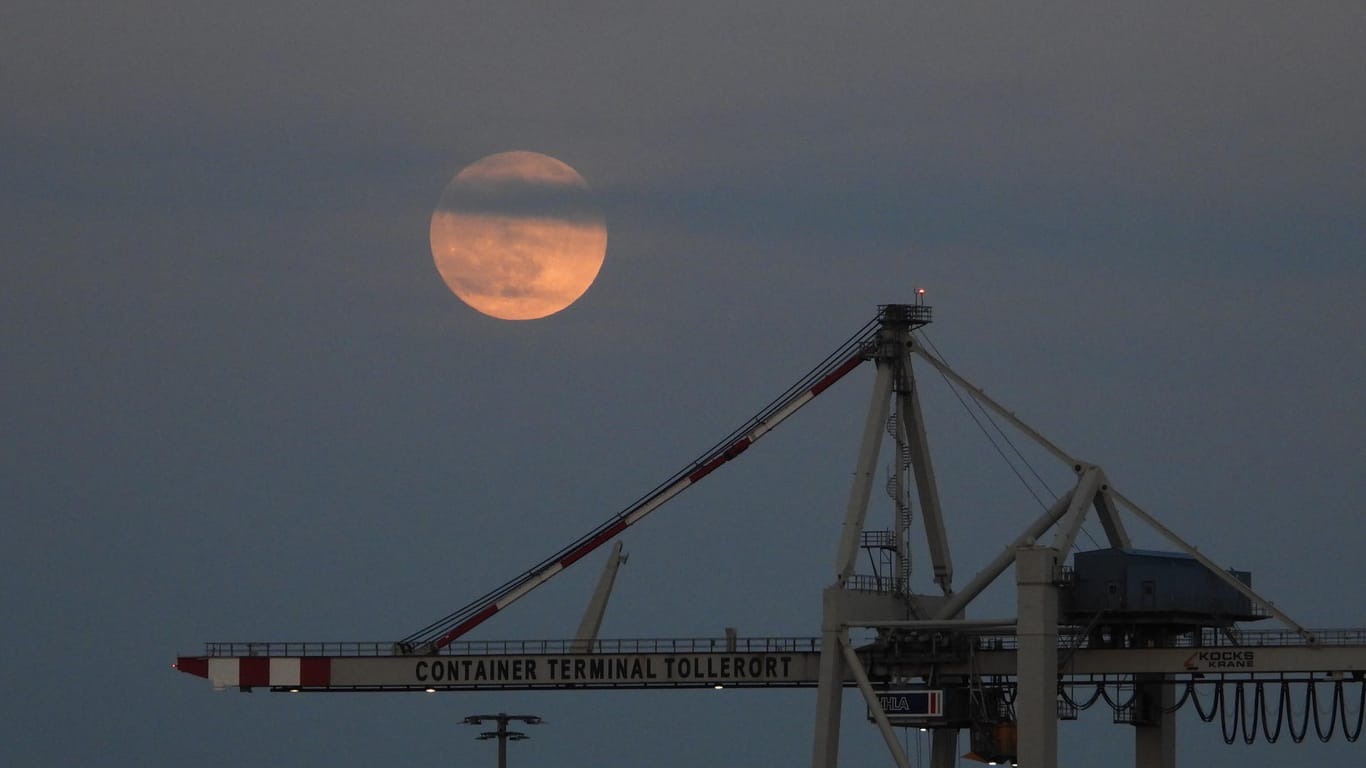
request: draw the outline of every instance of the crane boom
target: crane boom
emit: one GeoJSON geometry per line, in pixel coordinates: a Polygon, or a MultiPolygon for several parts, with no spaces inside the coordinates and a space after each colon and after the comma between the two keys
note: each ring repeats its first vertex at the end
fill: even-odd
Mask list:
{"type": "Polygon", "coordinates": [[[947,766],[956,759],[958,732],[970,729],[973,752],[997,763],[1056,764],[1057,721],[1104,698],[1120,721],[1136,726],[1135,754],[1142,765],[1174,765],[1174,713],[1190,699],[1205,722],[1222,715],[1225,742],[1277,739],[1286,716],[1293,741],[1303,739],[1312,713],[1316,735],[1325,742],[1339,729],[1349,742],[1361,736],[1366,695],[1366,629],[1308,631],[1249,589],[1249,575],[1223,570],[1111,487],[1101,467],[1076,460],[921,347],[911,333],[931,321],[920,290],[915,305],[883,305],[877,316],[784,393],[681,470],[581,537],[492,591],[395,643],[209,643],[203,655],[178,657],[175,669],[210,680],[214,687],[284,691],[422,691],[670,688],[817,688],[813,766],[836,765],[841,707],[845,689],[857,685],[898,766],[910,765],[892,728],[911,725],[934,728],[932,763],[947,766]],[[573,641],[455,642],[727,463],[861,364],[872,359],[879,367],[840,545],[836,583],[824,591],[820,638],[718,638],[600,641],[582,629],[573,641]],[[973,398],[1071,466],[1079,481],[964,589],[953,594],[948,558],[939,512],[915,377],[909,361],[915,352],[973,398]],[[864,525],[882,432],[890,431],[898,447],[896,487],[913,467],[943,597],[912,594],[902,544],[910,516],[897,504],[897,530],[870,537],[864,525]],[[968,604],[1012,562],[1016,563],[1019,619],[961,619],[968,604]],[[1134,551],[1115,510],[1122,505],[1182,549],[1186,554],[1134,551]],[[1090,506],[1102,517],[1113,549],[1077,555],[1072,572],[1062,565],[1090,506]],[[875,565],[872,585],[851,572],[856,545],[886,548],[885,538],[896,538],[897,557],[875,565]],[[1285,622],[1293,631],[1243,631],[1234,622],[1264,617],[1253,603],[1285,622]],[[1166,563],[1159,591],[1150,566],[1126,566],[1140,559],[1166,563]],[[876,640],[855,648],[849,632],[876,628],[876,640]],[[1037,545],[1037,537],[1056,524],[1060,530],[1053,547],[1037,545]],[[1107,686],[1129,690],[1127,703],[1112,702],[1107,686]],[[1225,584],[1188,574],[1191,561],[1225,584]],[[1320,723],[1319,700],[1330,704],[1326,731],[1320,723]],[[1357,717],[1352,725],[1350,683],[1356,683],[1357,717]],[[1213,690],[1208,714],[1195,691],[1213,690]],[[1275,731],[1268,730],[1267,702],[1276,708],[1275,731]],[[1292,696],[1302,696],[1298,733],[1292,696]],[[903,573],[902,583],[884,581],[883,573],[903,573]],[[1175,585],[1178,598],[1155,601],[1175,585]],[[1090,698],[1072,697],[1091,686],[1090,698]]]}
{"type": "Polygon", "coordinates": [[[432,653],[440,650],[563,571],[738,455],[867,359],[871,348],[886,318],[886,308],[799,381],[744,424],[668,479],[584,536],[499,587],[399,641],[395,649],[402,654],[432,653]]]}
{"type": "MultiPolygon", "coordinates": [[[[209,680],[215,688],[268,688],[281,691],[339,692],[358,691],[616,689],[725,687],[754,688],[816,687],[821,640],[815,637],[757,637],[729,640],[720,638],[611,640],[594,642],[586,651],[577,641],[456,642],[433,657],[388,655],[384,643],[210,643],[205,655],[177,657],[176,670],[209,680]]],[[[1079,645],[1077,636],[1068,632],[1058,637],[1057,674],[1070,687],[1108,678],[1117,683],[1134,674],[1165,674],[1168,684],[1209,683],[1244,680],[1254,682],[1361,681],[1366,678],[1366,629],[1319,629],[1312,644],[1296,633],[1282,630],[1242,630],[1233,642],[1209,629],[1200,638],[1142,648],[1079,645]]],[[[856,649],[861,663],[881,678],[1012,676],[1018,673],[1019,661],[1014,627],[1003,624],[971,636],[971,654],[940,654],[931,659],[879,655],[868,648],[856,649]]],[[[840,680],[841,688],[855,684],[851,675],[840,680]]]]}

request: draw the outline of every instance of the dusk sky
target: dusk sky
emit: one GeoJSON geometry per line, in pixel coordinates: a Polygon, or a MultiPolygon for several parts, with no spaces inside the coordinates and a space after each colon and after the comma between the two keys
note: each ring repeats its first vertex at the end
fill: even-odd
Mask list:
{"type": "MultiPolygon", "coordinates": [[[[952,365],[1070,452],[1104,466],[1115,486],[1309,627],[1366,627],[1366,447],[1366,5],[1359,2],[737,3],[454,3],[13,3],[0,8],[0,433],[4,433],[0,597],[6,628],[0,671],[0,763],[8,766],[493,765],[495,749],[459,720],[476,712],[533,712],[548,721],[511,749],[512,765],[679,768],[810,764],[815,690],[316,695],[222,692],[169,666],[207,641],[395,640],[483,594],[601,523],[753,415],[874,316],[878,304],[911,302],[922,285],[936,317],[927,334],[952,365]],[[607,224],[607,255],[594,285],[570,308],[538,321],[498,321],[466,307],[441,281],[427,240],[432,212],[452,176],[481,157],[514,149],[550,154],[582,173],[607,224]]],[[[734,462],[624,534],[625,564],[600,634],[612,637],[816,636],[873,374],[865,365],[734,462]]],[[[1039,512],[936,374],[920,371],[958,582],[964,583],[1039,512]]],[[[1186,708],[1179,716],[1178,759],[1187,766],[1361,765],[1366,742],[1230,745],[1186,708]]],[[[603,563],[600,553],[477,629],[471,640],[571,637],[603,563]]],[[[1101,707],[1060,728],[1061,765],[1131,765],[1133,733],[1101,707]]],[[[842,765],[891,765],[886,749],[853,690],[845,703],[842,765]]],[[[990,591],[977,617],[1013,612],[1009,589],[990,591]]],[[[882,528],[890,505],[876,496],[871,523],[882,528]]],[[[1129,520],[1142,546],[1164,544],[1129,520]]]]}

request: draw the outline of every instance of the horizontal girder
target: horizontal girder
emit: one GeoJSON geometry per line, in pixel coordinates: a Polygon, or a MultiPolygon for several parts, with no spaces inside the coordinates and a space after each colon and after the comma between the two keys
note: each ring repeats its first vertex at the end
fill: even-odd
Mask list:
{"type": "MultiPolygon", "coordinates": [[[[820,650],[817,638],[758,639],[731,641],[608,641],[595,653],[574,653],[561,641],[516,643],[510,652],[472,652],[474,643],[463,652],[416,656],[381,653],[379,644],[215,644],[213,655],[179,657],[177,670],[209,679],[216,688],[333,691],[387,690],[392,691],[460,690],[615,689],[726,687],[814,687],[818,680],[820,650]]],[[[1210,678],[1248,679],[1278,675],[1366,677],[1366,629],[1319,632],[1331,642],[1307,645],[1290,640],[1276,644],[1289,633],[1245,631],[1239,645],[1125,648],[1058,648],[1059,679],[1081,682],[1099,676],[1161,674],[1173,683],[1210,678]]],[[[869,646],[857,652],[873,681],[976,675],[1012,677],[1018,666],[1011,636],[973,637],[971,650],[892,654],[869,646]]]]}

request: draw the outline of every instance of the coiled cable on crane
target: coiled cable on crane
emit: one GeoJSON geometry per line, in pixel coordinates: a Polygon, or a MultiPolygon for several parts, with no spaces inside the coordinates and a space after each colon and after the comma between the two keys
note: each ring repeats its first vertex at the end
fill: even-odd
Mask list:
{"type": "Polygon", "coordinates": [[[1061,686],[1059,686],[1059,695],[1068,706],[1079,711],[1084,711],[1090,708],[1100,697],[1103,689],[1102,685],[1096,685],[1089,698],[1083,703],[1076,700],[1061,686]]]}
{"type": "MultiPolygon", "coordinates": [[[[1349,743],[1359,741],[1366,724],[1366,680],[1359,683],[1354,719],[1343,680],[1333,680],[1327,696],[1327,713],[1322,712],[1324,705],[1321,701],[1320,686],[1329,682],[1324,680],[1292,681],[1283,679],[1278,681],[1214,681],[1213,696],[1207,708],[1193,691],[1196,681],[1187,682],[1187,691],[1201,720],[1207,723],[1219,719],[1222,736],[1226,744],[1233,744],[1240,739],[1246,744],[1254,744],[1260,732],[1263,741],[1274,744],[1285,731],[1294,743],[1301,743],[1309,735],[1311,719],[1314,733],[1321,742],[1329,742],[1338,731],[1349,743]],[[1296,716],[1294,704],[1296,687],[1303,685],[1302,713],[1296,716]],[[1267,695],[1266,685],[1279,685],[1276,695],[1267,695]],[[1268,711],[1269,705],[1275,708],[1274,725],[1268,711]],[[1253,688],[1250,702],[1246,689],[1250,683],[1253,688]],[[1232,693],[1226,692],[1226,686],[1232,686],[1232,693]]],[[[1175,707],[1164,710],[1170,712],[1181,707],[1179,702],[1175,707]]]]}
{"type": "MultiPolygon", "coordinates": [[[[1355,713],[1349,703],[1348,687],[1343,680],[1294,680],[1282,678],[1277,680],[1188,680],[1174,704],[1159,708],[1163,714],[1172,714],[1191,702],[1201,721],[1207,723],[1218,721],[1224,742],[1231,745],[1240,740],[1249,745],[1256,743],[1259,734],[1266,743],[1276,743],[1284,732],[1297,744],[1303,742],[1310,732],[1311,722],[1314,735],[1322,742],[1328,742],[1339,732],[1348,743],[1358,742],[1366,728],[1366,679],[1358,680],[1355,713]],[[1200,686],[1212,686],[1212,695],[1204,702],[1196,689],[1200,686]],[[1303,686],[1301,712],[1297,716],[1294,704],[1299,686],[1303,686]],[[1325,697],[1319,686],[1330,684],[1325,697]],[[1276,693],[1268,694],[1268,686],[1276,686],[1276,693]],[[1253,687],[1250,697],[1247,691],[1249,684],[1253,687]],[[1274,723],[1270,713],[1274,706],[1274,723]]],[[[1118,701],[1119,692],[1127,683],[1103,679],[1093,682],[1094,689],[1084,701],[1074,697],[1077,688],[1087,684],[1059,686],[1058,695],[1067,706],[1078,711],[1087,710],[1102,698],[1116,714],[1131,709],[1139,702],[1136,687],[1126,701],[1118,701]],[[1113,697],[1107,688],[1112,684],[1117,688],[1113,697]]]]}
{"type": "MultiPolygon", "coordinates": [[[[1191,697],[1197,714],[1202,722],[1208,723],[1213,722],[1220,712],[1223,695],[1223,688],[1222,684],[1215,685],[1213,700],[1208,711],[1204,707],[1201,702],[1199,695],[1193,692],[1191,697]]],[[[1193,691],[1195,683],[1191,682],[1187,684],[1193,691]]]]}
{"type": "MultiPolygon", "coordinates": [[[[1121,704],[1112,699],[1105,688],[1105,683],[1103,682],[1098,684],[1101,696],[1112,709],[1117,711],[1132,708],[1138,698],[1138,692],[1137,688],[1131,689],[1130,696],[1125,702],[1121,704]]],[[[1124,683],[1116,684],[1116,694],[1118,695],[1124,683]]]]}

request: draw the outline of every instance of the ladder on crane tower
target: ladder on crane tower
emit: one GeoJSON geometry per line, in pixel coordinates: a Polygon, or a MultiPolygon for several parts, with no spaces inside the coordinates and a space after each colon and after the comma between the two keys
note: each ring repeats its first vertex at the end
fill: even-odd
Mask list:
{"type": "MultiPolygon", "coordinates": [[[[1031,765],[1056,764],[1056,712],[1087,707],[1114,685],[1133,686],[1124,721],[1135,726],[1135,751],[1142,768],[1174,766],[1173,713],[1203,686],[1215,689],[1214,709],[1241,715],[1242,686],[1305,686],[1311,701],[1320,686],[1328,685],[1333,717],[1321,739],[1339,731],[1353,742],[1361,734],[1361,706],[1353,728],[1344,685],[1355,681],[1366,704],[1366,630],[1309,631],[1113,488],[1101,467],[1073,458],[948,366],[918,333],[932,319],[921,290],[915,303],[882,305],[871,320],[786,391],[694,460],[600,525],[505,583],[398,641],[326,643],[207,643],[204,653],[178,657],[177,670],[210,680],[215,687],[297,692],[514,690],[732,687],[753,688],[813,687],[818,690],[812,766],[835,766],[843,689],[858,688],[897,765],[909,765],[892,728],[914,726],[934,729],[933,768],[955,765],[958,731],[970,728],[975,756],[1031,765]],[[820,637],[599,640],[595,634],[616,567],[624,560],[619,541],[574,641],[471,642],[464,635],[544,584],[730,461],[866,361],[876,365],[874,387],[837,552],[837,580],[826,590],[820,637]],[[926,363],[959,391],[1072,469],[1077,481],[969,582],[957,589],[912,362],[926,363]],[[1088,514],[1094,510],[1117,557],[1132,557],[1121,509],[1161,535],[1221,591],[1281,621],[1288,631],[1233,631],[1226,617],[1209,617],[1208,623],[1156,624],[1092,611],[1073,621],[1058,602],[1077,593],[1064,563],[1088,514]],[[970,603],[1011,565],[1015,565],[1020,616],[1013,619],[966,619],[970,603]],[[893,499],[893,530],[866,531],[865,522],[880,445],[888,431],[895,446],[886,489],[893,499]],[[916,594],[909,586],[912,487],[939,594],[916,594]],[[886,553],[869,579],[854,572],[859,549],[886,553]],[[882,702],[933,702],[935,711],[887,711],[882,702]],[[1097,689],[1085,706],[1061,691],[1068,687],[1097,689]],[[850,631],[872,629],[877,639],[855,649],[850,631]],[[1056,530],[1051,546],[1038,543],[1048,530],[1056,530]],[[1229,701],[1222,696],[1225,685],[1238,692],[1229,701]]],[[[1274,739],[1263,720],[1263,737],[1274,739]]]]}

